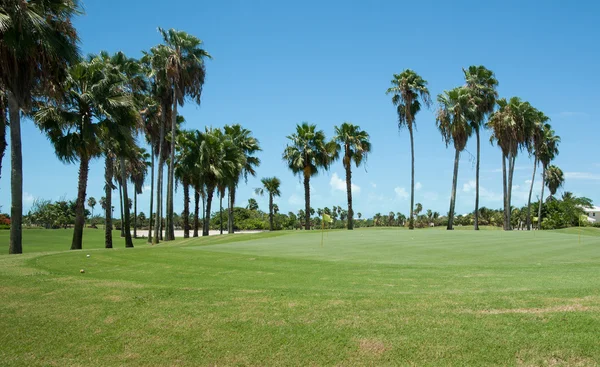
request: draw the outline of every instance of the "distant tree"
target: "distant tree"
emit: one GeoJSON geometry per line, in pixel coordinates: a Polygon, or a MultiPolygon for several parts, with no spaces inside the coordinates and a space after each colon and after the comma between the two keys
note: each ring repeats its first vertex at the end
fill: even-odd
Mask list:
{"type": "Polygon", "coordinates": [[[416,203],[415,205],[414,214],[417,216],[422,212],[423,208],[422,204],[420,203],[416,203]]]}
{"type": "Polygon", "coordinates": [[[95,198],[93,197],[89,197],[87,203],[87,204],[92,210],[92,215],[93,217],[94,208],[97,203],[95,198]]]}
{"type": "MultiPolygon", "coordinates": [[[[273,202],[274,197],[279,197],[281,194],[280,188],[281,182],[277,177],[273,177],[269,178],[264,178],[261,180],[263,187],[255,189],[256,194],[263,196],[266,190],[269,196],[269,227],[270,231],[274,231],[274,215],[275,213],[274,208],[275,204],[273,202]]],[[[254,200],[255,204],[257,200],[249,199],[254,200]]],[[[258,206],[256,203],[256,209],[258,206]]]]}
{"type": "Polygon", "coordinates": [[[361,219],[362,218],[362,214],[363,213],[359,212],[357,214],[358,219],[361,219]]]}
{"type": "Polygon", "coordinates": [[[248,199],[248,204],[246,207],[247,209],[256,211],[256,210],[260,209],[259,208],[257,201],[253,198],[249,198],[251,199],[248,199]]]}
{"type": "Polygon", "coordinates": [[[564,175],[562,170],[556,166],[552,165],[547,168],[545,175],[545,180],[547,185],[550,192],[550,197],[554,196],[559,188],[564,185],[564,175]]]}

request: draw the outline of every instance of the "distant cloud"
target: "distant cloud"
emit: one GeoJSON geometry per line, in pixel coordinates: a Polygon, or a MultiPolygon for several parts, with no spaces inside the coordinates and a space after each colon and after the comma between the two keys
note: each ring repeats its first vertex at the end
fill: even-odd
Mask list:
{"type": "MultiPolygon", "coordinates": [[[[346,182],[340,178],[337,174],[338,173],[333,173],[333,174],[330,180],[330,186],[331,186],[333,190],[339,191],[346,192],[346,182]]],[[[351,184],[351,189],[353,193],[358,194],[360,193],[360,189],[359,185],[351,184]]]]}
{"type": "Polygon", "coordinates": [[[569,111],[559,112],[558,116],[564,118],[589,118],[590,116],[590,114],[583,112],[569,111]]]}
{"type": "Polygon", "coordinates": [[[24,204],[27,205],[32,205],[35,199],[35,197],[31,194],[27,192],[23,192],[23,199],[22,199],[24,204]]]}
{"type": "MultiPolygon", "coordinates": [[[[532,169],[531,167],[525,166],[515,166],[514,169],[515,171],[532,169]]],[[[500,173],[502,172],[502,168],[497,168],[495,169],[489,170],[486,172],[496,173],[500,173]]],[[[507,165],[507,169],[508,171],[508,167],[507,165]]]]}
{"type": "Polygon", "coordinates": [[[296,194],[293,194],[289,197],[288,202],[291,205],[300,205],[304,204],[304,202],[300,196],[296,194]]]}
{"type": "Polygon", "coordinates": [[[422,188],[422,184],[419,182],[418,181],[415,185],[415,191],[417,191],[421,189],[422,188]]]}
{"type": "MultiPolygon", "coordinates": [[[[480,185],[479,191],[480,197],[489,201],[502,201],[503,197],[503,195],[492,192],[481,186],[480,185]]],[[[476,186],[476,182],[473,180],[471,180],[464,184],[463,185],[463,192],[468,193],[475,192],[476,186]]]]}
{"type": "Polygon", "coordinates": [[[408,198],[409,197],[409,193],[407,192],[405,188],[401,187],[396,187],[394,190],[398,199],[404,200],[408,198]]]}
{"type": "Polygon", "coordinates": [[[374,189],[375,188],[377,187],[376,183],[372,182],[371,181],[371,185],[374,189]]]}
{"type": "Polygon", "coordinates": [[[147,186],[143,186],[142,191],[144,193],[149,192],[151,190],[151,186],[149,185],[145,185],[147,186]]]}
{"type": "Polygon", "coordinates": [[[584,180],[600,180],[600,174],[593,173],[587,172],[565,172],[565,179],[584,180]]]}
{"type": "Polygon", "coordinates": [[[434,192],[426,192],[423,194],[423,198],[427,201],[429,202],[433,201],[437,201],[439,197],[438,193],[434,192]]]}

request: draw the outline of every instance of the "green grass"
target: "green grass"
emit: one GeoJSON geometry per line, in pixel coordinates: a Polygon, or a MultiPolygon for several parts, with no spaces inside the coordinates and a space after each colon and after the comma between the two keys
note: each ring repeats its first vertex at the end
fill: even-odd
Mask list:
{"type": "MultiPolygon", "coordinates": [[[[68,231],[25,231],[25,255],[0,257],[0,364],[8,366],[83,365],[87,366],[222,365],[408,365],[591,366],[600,364],[600,230],[585,227],[579,237],[579,229],[537,232],[404,230],[384,230],[328,231],[321,246],[321,233],[299,231],[180,240],[152,247],[136,241],[136,249],[91,249],[102,245],[102,231],[87,231],[83,251],[51,251],[68,249],[70,242],[68,231]]],[[[0,236],[2,251],[7,252],[8,237],[0,236]]],[[[117,236],[114,246],[125,247],[117,236]]]]}

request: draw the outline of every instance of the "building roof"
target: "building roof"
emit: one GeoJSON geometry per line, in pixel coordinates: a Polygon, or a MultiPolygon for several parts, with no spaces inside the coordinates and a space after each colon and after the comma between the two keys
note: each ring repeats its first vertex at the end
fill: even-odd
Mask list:
{"type": "Polygon", "coordinates": [[[600,207],[596,206],[594,206],[590,208],[584,208],[582,209],[586,212],[600,212],[600,207]]]}

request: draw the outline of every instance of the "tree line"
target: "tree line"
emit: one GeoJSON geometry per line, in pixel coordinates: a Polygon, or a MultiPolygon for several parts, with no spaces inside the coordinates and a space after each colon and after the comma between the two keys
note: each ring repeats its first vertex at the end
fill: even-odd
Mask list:
{"type": "MultiPolygon", "coordinates": [[[[163,41],[144,53],[140,59],[131,58],[120,52],[111,55],[104,52],[82,58],[79,51],[79,37],[71,19],[83,12],[79,1],[63,0],[44,1],[42,7],[31,1],[5,0],[0,8],[0,138],[0,158],[6,149],[6,127],[10,126],[11,174],[10,253],[21,253],[23,216],[22,155],[20,126],[22,115],[30,117],[51,142],[59,159],[64,162],[79,165],[78,187],[74,210],[74,230],[71,249],[81,249],[86,215],[85,208],[90,160],[104,158],[105,193],[104,197],[105,247],[112,248],[112,191],[118,188],[126,247],[133,247],[130,216],[128,182],[134,185],[133,204],[137,208],[137,198],[150,171],[151,190],[148,238],[152,243],[174,240],[174,189],[180,183],[184,192],[184,236],[197,236],[201,226],[203,236],[208,234],[213,198],[217,193],[220,209],[227,194],[227,231],[233,232],[236,189],[240,181],[255,175],[260,161],[255,154],[262,149],[250,131],[238,125],[192,131],[181,129],[184,118],[178,114],[178,108],[186,102],[200,104],[206,74],[205,61],[211,58],[200,39],[183,31],[158,29],[163,41]],[[137,136],[144,135],[149,151],[137,145],[137,136]],[[189,224],[192,195],[195,213],[189,224]],[[200,200],[203,206],[202,227],[199,222],[200,200]],[[163,183],[165,165],[167,182],[163,183]]],[[[479,229],[479,178],[481,129],[490,129],[492,143],[500,147],[502,158],[504,204],[503,219],[504,229],[511,229],[511,195],[515,162],[519,152],[526,151],[535,158],[527,211],[527,229],[531,228],[531,193],[538,165],[542,166],[542,191],[538,205],[538,217],[542,216],[543,192],[546,186],[553,192],[565,182],[562,170],[550,164],[557,155],[560,141],[543,113],[518,97],[499,98],[495,74],[481,65],[462,70],[466,83],[437,96],[436,123],[445,143],[455,148],[454,170],[447,228],[453,229],[459,157],[471,135],[477,138],[476,186],[473,228],[479,229]]],[[[352,201],[352,165],[361,166],[371,151],[370,135],[357,125],[345,122],[336,128],[333,139],[327,140],[323,131],[308,123],[298,124],[288,140],[282,156],[289,169],[303,180],[305,199],[302,222],[306,230],[311,228],[310,179],[340,158],[345,169],[347,193],[346,227],[351,230],[355,222],[352,201]]],[[[398,117],[398,128],[408,128],[411,147],[411,192],[408,227],[415,228],[414,183],[415,179],[414,140],[416,117],[423,107],[430,108],[432,103],[427,81],[412,70],[408,69],[394,75],[386,94],[390,95],[398,117]]],[[[265,178],[256,193],[269,195],[269,228],[274,229],[274,198],[281,195],[279,178],[265,178]]]]}

